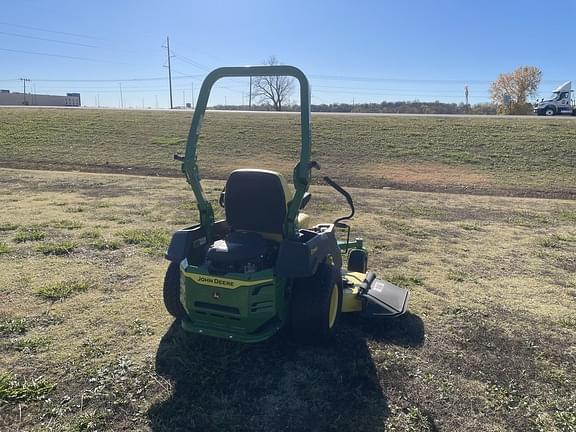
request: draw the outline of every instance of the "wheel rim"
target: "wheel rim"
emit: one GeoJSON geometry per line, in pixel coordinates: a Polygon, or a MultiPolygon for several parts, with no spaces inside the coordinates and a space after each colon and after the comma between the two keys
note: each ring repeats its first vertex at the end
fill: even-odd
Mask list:
{"type": "Polygon", "coordinates": [[[552,116],[554,113],[554,111],[550,109],[548,109],[545,114],[548,116],[552,116]]]}
{"type": "Polygon", "coordinates": [[[338,285],[334,283],[331,293],[330,299],[329,320],[329,328],[333,327],[335,323],[338,311],[339,296],[339,292],[338,285]]]}

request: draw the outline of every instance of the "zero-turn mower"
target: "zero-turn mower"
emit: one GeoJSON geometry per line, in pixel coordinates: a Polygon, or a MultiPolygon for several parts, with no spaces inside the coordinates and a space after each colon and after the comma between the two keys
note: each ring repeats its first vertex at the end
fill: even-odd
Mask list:
{"type": "Polygon", "coordinates": [[[223,67],[209,73],[202,85],[187,142],[185,156],[175,156],[182,164],[182,170],[195,195],[200,217],[200,224],[175,231],[165,257],[170,261],[164,284],[164,302],[169,313],[180,320],[183,328],[189,332],[251,343],[265,340],[285,327],[299,342],[322,343],[330,339],[341,313],[357,312],[370,317],[396,317],[407,311],[408,291],[377,278],[373,272],[367,270],[367,253],[361,239],[350,240],[350,227],[343,222],[354,216],[354,205],[350,195],[327,176],[324,180],[347,199],[351,213],[334,221],[310,226],[308,216],[302,212],[310,200],[311,169],[319,169],[321,165],[311,160],[310,95],[308,80],[302,71],[292,66],[223,67]],[[226,219],[215,221],[213,208],[203,192],[196,157],[197,142],[212,86],[222,77],[291,76],[299,80],[301,108],[301,144],[300,159],[293,171],[293,191],[280,173],[261,169],[238,169],[231,173],[220,196],[220,204],[224,209],[226,219]],[[337,241],[336,231],[345,233],[346,240],[337,241]],[[348,264],[343,268],[343,256],[348,264]]]}

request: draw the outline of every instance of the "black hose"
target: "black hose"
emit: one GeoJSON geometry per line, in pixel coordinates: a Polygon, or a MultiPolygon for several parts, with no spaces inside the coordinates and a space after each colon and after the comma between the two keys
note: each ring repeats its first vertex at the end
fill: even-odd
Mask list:
{"type": "Polygon", "coordinates": [[[355,210],[353,200],[350,194],[339,185],[327,176],[322,177],[326,183],[332,187],[337,191],[344,196],[351,209],[350,215],[338,218],[334,222],[335,226],[339,222],[350,219],[354,216],[355,210]]]}

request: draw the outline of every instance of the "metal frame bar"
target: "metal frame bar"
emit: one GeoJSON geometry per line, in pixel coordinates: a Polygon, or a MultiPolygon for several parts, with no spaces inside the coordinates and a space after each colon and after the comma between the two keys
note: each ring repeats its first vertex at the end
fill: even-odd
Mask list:
{"type": "Polygon", "coordinates": [[[302,199],[310,184],[311,131],[310,96],[310,88],[307,78],[301,70],[295,67],[286,65],[266,66],[224,67],[213,70],[207,75],[202,84],[188,137],[185,156],[182,166],[182,170],[195,195],[200,216],[200,223],[205,229],[209,240],[211,240],[211,227],[214,222],[214,211],[202,188],[197,162],[197,148],[198,140],[211,89],[218,80],[227,77],[278,76],[291,76],[297,79],[300,85],[301,131],[301,143],[300,162],[294,167],[293,179],[296,192],[289,205],[284,230],[285,237],[291,238],[296,235],[296,226],[295,221],[298,215],[302,199]]]}

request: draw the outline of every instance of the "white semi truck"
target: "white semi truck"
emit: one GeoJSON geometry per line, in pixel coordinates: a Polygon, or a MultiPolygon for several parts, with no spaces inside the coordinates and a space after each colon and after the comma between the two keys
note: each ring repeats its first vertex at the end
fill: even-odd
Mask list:
{"type": "Polygon", "coordinates": [[[561,114],[576,115],[576,101],[574,95],[574,90],[571,89],[571,81],[567,81],[556,89],[555,89],[551,98],[546,100],[537,101],[534,107],[534,112],[538,115],[552,116],[561,114]]]}

